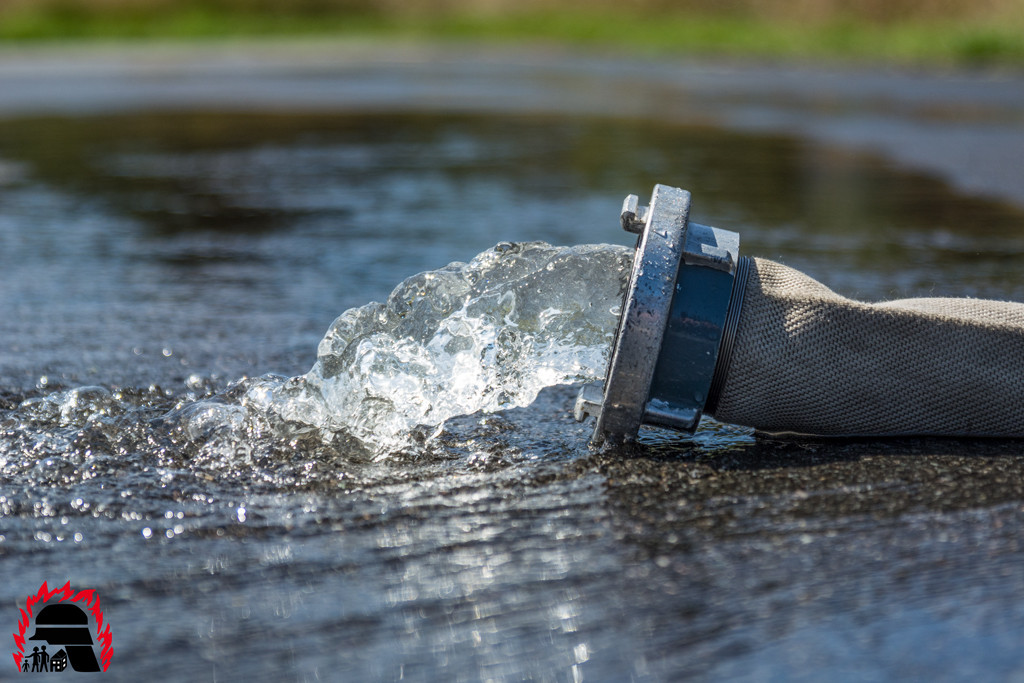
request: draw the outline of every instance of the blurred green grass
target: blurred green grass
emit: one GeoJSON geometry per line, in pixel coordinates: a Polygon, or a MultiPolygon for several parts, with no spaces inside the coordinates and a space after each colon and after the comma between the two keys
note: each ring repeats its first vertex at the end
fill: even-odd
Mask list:
{"type": "Polygon", "coordinates": [[[843,4],[833,0],[772,1],[736,0],[726,3],[696,0],[681,3],[664,0],[635,0],[630,4],[599,0],[555,3],[551,0],[489,0],[201,0],[0,0],[0,42],[109,39],[193,39],[255,37],[350,37],[514,43],[546,43],[648,54],[693,54],[763,58],[969,65],[986,64],[1024,65],[1024,2],[1017,0],[964,1],[960,0],[893,0],[843,4]]]}

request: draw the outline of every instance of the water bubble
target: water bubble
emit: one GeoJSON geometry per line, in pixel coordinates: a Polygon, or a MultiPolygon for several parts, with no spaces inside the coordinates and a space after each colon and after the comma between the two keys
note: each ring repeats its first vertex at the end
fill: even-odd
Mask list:
{"type": "Polygon", "coordinates": [[[61,423],[65,425],[81,425],[95,417],[120,413],[120,406],[109,390],[98,386],[85,386],[50,396],[50,400],[56,402],[59,408],[61,423]]]}

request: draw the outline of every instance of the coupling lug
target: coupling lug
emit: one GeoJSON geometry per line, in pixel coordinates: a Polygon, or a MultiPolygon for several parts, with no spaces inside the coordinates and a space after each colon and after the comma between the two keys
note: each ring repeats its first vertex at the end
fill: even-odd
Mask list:
{"type": "Polygon", "coordinates": [[[647,224],[648,212],[648,206],[639,206],[639,199],[637,195],[630,194],[624,200],[620,217],[622,227],[625,231],[637,234],[642,234],[647,224]]]}
{"type": "Polygon", "coordinates": [[[588,417],[596,417],[599,413],[603,404],[604,394],[604,390],[603,383],[599,382],[584,384],[578,394],[574,408],[574,416],[577,422],[582,422],[588,417]]]}

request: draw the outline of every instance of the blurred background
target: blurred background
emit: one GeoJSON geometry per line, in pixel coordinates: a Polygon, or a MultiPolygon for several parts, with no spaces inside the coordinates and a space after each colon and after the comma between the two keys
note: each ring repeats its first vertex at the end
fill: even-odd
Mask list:
{"type": "Polygon", "coordinates": [[[589,0],[63,0],[1,0],[0,5],[0,40],[80,38],[167,37],[181,38],[274,35],[349,35],[502,41],[542,40],[581,45],[611,47],[632,52],[697,52],[707,54],[773,57],[836,57],[872,60],[927,61],[947,63],[1020,63],[1024,58],[1024,5],[1018,0],[817,0],[680,0],[589,0]]]}

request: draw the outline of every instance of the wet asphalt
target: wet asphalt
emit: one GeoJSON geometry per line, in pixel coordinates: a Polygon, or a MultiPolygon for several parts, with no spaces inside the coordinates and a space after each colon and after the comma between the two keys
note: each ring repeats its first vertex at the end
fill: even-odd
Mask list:
{"type": "MultiPolygon", "coordinates": [[[[441,457],[372,469],[344,495],[311,481],[296,491],[255,482],[205,484],[199,478],[150,491],[155,507],[186,510],[186,544],[158,532],[159,552],[135,563],[141,521],[126,521],[130,506],[82,525],[102,541],[74,555],[31,540],[57,523],[9,505],[3,509],[12,525],[0,553],[6,574],[65,576],[77,557],[76,576],[103,588],[120,629],[122,658],[110,674],[127,680],[145,667],[147,644],[170,678],[318,679],[340,674],[368,680],[579,680],[1019,680],[1024,669],[1024,442],[997,440],[775,440],[709,424],[705,443],[653,430],[629,451],[594,452],[585,446],[587,429],[570,420],[571,391],[556,388],[527,410],[455,426],[441,457]],[[236,517],[243,497],[253,511],[246,527],[236,517]]],[[[182,109],[489,113],[629,118],[806,138],[837,152],[866,153],[885,165],[939,179],[963,195],[1024,208],[1024,76],[1009,72],[934,72],[856,67],[767,66],[687,61],[668,63],[571,54],[408,46],[274,44],[269,46],[6,48],[0,55],[0,117],[104,115],[182,109]]],[[[3,592],[8,615],[25,592],[20,584],[3,592]]],[[[19,387],[2,407],[12,411],[25,392],[19,387]]]]}

